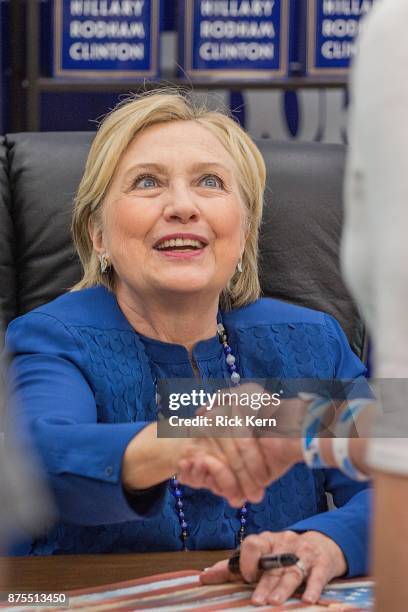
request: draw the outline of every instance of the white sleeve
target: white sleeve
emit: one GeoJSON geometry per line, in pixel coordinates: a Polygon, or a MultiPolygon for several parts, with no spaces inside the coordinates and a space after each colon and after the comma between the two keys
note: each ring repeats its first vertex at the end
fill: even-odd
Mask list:
{"type": "Polygon", "coordinates": [[[372,438],[369,442],[366,459],[369,466],[379,471],[401,475],[408,475],[408,442],[407,438],[372,438]]]}
{"type": "Polygon", "coordinates": [[[408,377],[408,77],[408,38],[405,33],[408,20],[408,0],[388,0],[377,4],[367,20],[366,26],[360,38],[360,48],[354,69],[353,80],[350,134],[350,151],[347,164],[345,226],[342,249],[343,265],[346,277],[366,319],[373,342],[375,376],[384,378],[408,377]]]}
{"type": "Polygon", "coordinates": [[[408,475],[408,387],[407,383],[408,375],[408,77],[408,39],[405,34],[408,21],[408,0],[388,0],[377,3],[368,19],[360,40],[360,46],[353,73],[349,139],[350,144],[347,162],[345,192],[345,225],[342,247],[342,262],[346,278],[368,325],[373,344],[373,361],[375,377],[401,380],[383,382],[383,417],[377,421],[368,449],[367,460],[371,467],[383,471],[408,475]]]}

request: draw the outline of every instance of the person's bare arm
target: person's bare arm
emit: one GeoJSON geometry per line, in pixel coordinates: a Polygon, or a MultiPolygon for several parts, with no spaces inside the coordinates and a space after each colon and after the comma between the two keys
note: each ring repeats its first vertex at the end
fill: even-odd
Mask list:
{"type": "Polygon", "coordinates": [[[380,612],[396,612],[401,610],[408,600],[407,557],[406,543],[408,542],[408,477],[377,471],[374,476],[374,515],[375,521],[373,549],[374,553],[374,573],[376,580],[376,598],[375,611],[380,612]]]}

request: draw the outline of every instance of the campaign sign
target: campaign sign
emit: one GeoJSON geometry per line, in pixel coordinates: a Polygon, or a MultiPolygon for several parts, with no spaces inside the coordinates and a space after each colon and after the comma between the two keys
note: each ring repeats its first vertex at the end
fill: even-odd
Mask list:
{"type": "Polygon", "coordinates": [[[179,50],[180,76],[209,79],[230,78],[252,80],[288,76],[289,4],[289,0],[180,0],[179,50]]]}
{"type": "Polygon", "coordinates": [[[347,74],[350,63],[356,52],[357,37],[362,25],[361,19],[371,10],[375,0],[305,0],[303,6],[302,30],[306,35],[301,43],[304,69],[305,75],[318,75],[333,76],[347,74]]]}
{"type": "Polygon", "coordinates": [[[130,78],[156,77],[158,72],[160,0],[54,0],[54,35],[53,70],[54,76],[93,78],[97,77],[130,78]]]}

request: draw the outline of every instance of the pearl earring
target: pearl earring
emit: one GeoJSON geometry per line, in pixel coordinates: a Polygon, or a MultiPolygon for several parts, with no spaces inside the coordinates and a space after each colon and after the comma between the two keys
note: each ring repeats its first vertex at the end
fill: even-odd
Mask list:
{"type": "Polygon", "coordinates": [[[237,266],[237,271],[240,273],[242,273],[243,270],[242,265],[242,258],[241,258],[238,263],[237,266]]]}

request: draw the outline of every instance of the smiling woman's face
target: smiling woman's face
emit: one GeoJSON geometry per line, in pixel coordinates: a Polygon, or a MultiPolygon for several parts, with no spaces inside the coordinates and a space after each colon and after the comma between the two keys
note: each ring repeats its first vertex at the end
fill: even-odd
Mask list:
{"type": "Polygon", "coordinates": [[[106,252],[115,270],[117,292],[130,290],[141,296],[166,292],[188,294],[206,291],[211,298],[219,295],[233,273],[244,249],[245,237],[245,208],[240,196],[237,178],[237,169],[233,159],[219,141],[209,130],[193,121],[178,121],[150,126],[133,140],[119,163],[103,205],[101,232],[93,231],[93,240],[96,250],[106,252]]]}

